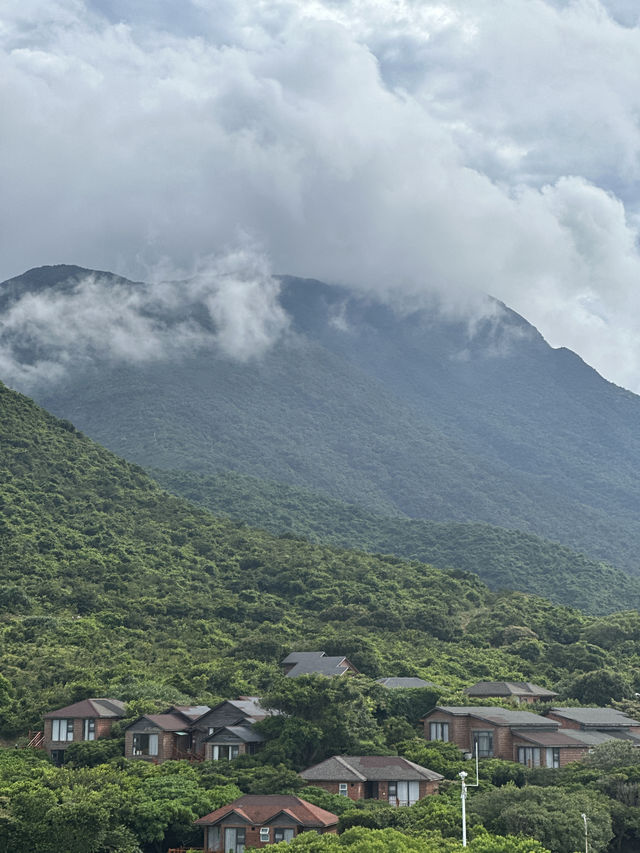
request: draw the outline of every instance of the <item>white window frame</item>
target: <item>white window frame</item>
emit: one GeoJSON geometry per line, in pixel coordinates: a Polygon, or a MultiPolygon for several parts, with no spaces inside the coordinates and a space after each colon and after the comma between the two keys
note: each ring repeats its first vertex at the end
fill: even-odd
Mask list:
{"type": "Polygon", "coordinates": [[[346,782],[339,782],[338,788],[338,792],[339,796],[349,797],[348,796],[348,783],[346,782]]]}
{"type": "Polygon", "coordinates": [[[69,718],[52,719],[52,741],[57,742],[69,742],[73,741],[74,727],[74,719],[69,718]]]}
{"type": "Polygon", "coordinates": [[[270,843],[270,829],[268,826],[260,827],[259,833],[260,837],[259,839],[261,843],[270,843]]]}
{"type": "Polygon", "coordinates": [[[560,747],[546,747],[545,766],[549,768],[560,768],[560,747]]]}
{"type": "Polygon", "coordinates": [[[83,740],[88,741],[92,741],[96,739],[96,723],[95,718],[85,718],[83,721],[83,740]]]}

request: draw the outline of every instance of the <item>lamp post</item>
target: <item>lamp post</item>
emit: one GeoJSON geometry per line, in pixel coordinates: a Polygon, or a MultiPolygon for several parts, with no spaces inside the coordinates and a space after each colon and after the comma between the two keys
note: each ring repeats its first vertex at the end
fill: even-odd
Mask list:
{"type": "Polygon", "coordinates": [[[585,853],[589,853],[588,834],[588,822],[586,813],[580,813],[584,823],[585,852],[585,853]]]}
{"type": "Polygon", "coordinates": [[[459,775],[461,779],[461,795],[462,817],[462,847],[467,847],[466,809],[467,786],[465,780],[468,774],[464,771],[460,771],[459,775]]]}
{"type": "Polygon", "coordinates": [[[461,801],[462,823],[462,846],[467,847],[466,807],[467,789],[470,787],[479,787],[478,746],[476,741],[475,746],[475,751],[476,783],[469,785],[465,781],[468,775],[466,771],[460,771],[458,774],[461,780],[461,801]]]}

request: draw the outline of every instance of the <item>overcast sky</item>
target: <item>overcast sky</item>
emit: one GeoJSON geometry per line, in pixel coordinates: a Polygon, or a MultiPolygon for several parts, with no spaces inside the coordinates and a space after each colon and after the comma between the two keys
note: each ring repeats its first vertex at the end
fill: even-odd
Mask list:
{"type": "Polygon", "coordinates": [[[570,346],[610,380],[640,392],[640,7],[636,0],[443,0],[137,0],[4,0],[0,25],[0,281],[40,264],[73,263],[148,281],[201,269],[208,257],[243,257],[248,244],[260,257],[259,268],[337,281],[406,305],[423,293],[438,293],[448,306],[475,306],[478,294],[492,293],[531,320],[553,346],[570,346]]]}

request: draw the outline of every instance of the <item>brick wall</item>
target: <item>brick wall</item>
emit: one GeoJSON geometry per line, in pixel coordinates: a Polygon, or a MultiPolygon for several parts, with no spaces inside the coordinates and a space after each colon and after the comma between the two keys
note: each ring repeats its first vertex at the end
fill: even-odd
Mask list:
{"type": "Polygon", "coordinates": [[[559,715],[554,714],[552,710],[546,715],[550,720],[554,720],[560,723],[563,728],[571,729],[576,730],[580,730],[581,726],[578,722],[571,720],[559,715]]]}
{"type": "MultiPolygon", "coordinates": [[[[84,720],[87,718],[73,718],[73,741],[52,741],[52,730],[53,720],[49,718],[44,720],[43,732],[44,738],[43,745],[46,751],[50,754],[52,749],[65,749],[72,742],[82,741],[84,733],[84,720]]],[[[110,733],[113,722],[110,718],[105,719],[95,718],[95,738],[106,737],[110,733]]]]}

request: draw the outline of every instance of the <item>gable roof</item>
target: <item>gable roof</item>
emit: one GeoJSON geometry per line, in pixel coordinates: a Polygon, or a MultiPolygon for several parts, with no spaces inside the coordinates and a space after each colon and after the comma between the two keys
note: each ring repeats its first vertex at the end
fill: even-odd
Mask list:
{"type": "Polygon", "coordinates": [[[485,681],[480,681],[470,687],[464,689],[464,693],[473,696],[517,696],[540,697],[544,696],[553,697],[557,696],[557,693],[529,682],[513,682],[503,681],[499,682],[485,681]]]}
{"type": "Polygon", "coordinates": [[[206,742],[215,743],[216,739],[224,732],[228,732],[239,740],[246,743],[259,743],[264,742],[264,738],[249,726],[236,725],[218,727],[214,732],[205,739],[206,742]]]}
{"type": "Polygon", "coordinates": [[[211,710],[207,705],[190,706],[184,705],[172,705],[165,713],[169,714],[175,711],[182,714],[190,720],[194,721],[211,710]]]}
{"type": "Polygon", "coordinates": [[[522,727],[543,727],[551,729],[558,728],[560,724],[556,721],[528,711],[512,710],[494,706],[437,706],[434,710],[428,713],[422,720],[427,719],[437,712],[444,712],[456,716],[470,716],[490,723],[497,726],[522,727]]]}
{"type": "Polygon", "coordinates": [[[196,825],[206,826],[215,825],[231,813],[235,813],[252,825],[264,825],[283,812],[304,826],[313,827],[329,827],[338,824],[338,816],[312,804],[294,795],[245,795],[231,803],[195,821],[196,825]]]}
{"type": "Polygon", "coordinates": [[[417,677],[389,677],[385,678],[380,678],[376,680],[385,687],[389,688],[412,689],[416,688],[435,687],[437,686],[433,682],[427,681],[417,677]]]}
{"type": "Polygon", "coordinates": [[[552,708],[551,713],[568,720],[578,723],[582,726],[588,727],[603,728],[640,726],[640,722],[629,717],[622,712],[612,708],[590,707],[588,708],[552,708]]]}
{"type": "Polygon", "coordinates": [[[105,698],[91,698],[80,701],[59,709],[45,713],[44,719],[57,718],[121,718],[125,716],[125,703],[117,699],[105,698]]]}
{"type": "Polygon", "coordinates": [[[286,672],[286,677],[295,677],[306,674],[321,674],[327,676],[342,676],[348,671],[358,672],[345,656],[327,656],[324,651],[318,652],[292,652],[280,663],[284,667],[290,667],[286,672]]]}
{"type": "Polygon", "coordinates": [[[143,720],[148,721],[152,727],[157,728],[163,731],[179,733],[185,733],[189,726],[184,717],[176,713],[166,713],[164,714],[149,714],[141,716],[124,728],[127,729],[143,720]]]}
{"type": "Polygon", "coordinates": [[[333,756],[318,764],[306,769],[299,774],[304,780],[313,781],[410,781],[416,780],[437,781],[444,779],[442,775],[412,762],[400,756],[333,756]]]}

